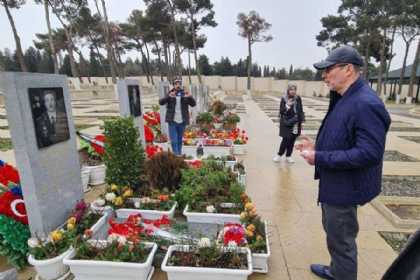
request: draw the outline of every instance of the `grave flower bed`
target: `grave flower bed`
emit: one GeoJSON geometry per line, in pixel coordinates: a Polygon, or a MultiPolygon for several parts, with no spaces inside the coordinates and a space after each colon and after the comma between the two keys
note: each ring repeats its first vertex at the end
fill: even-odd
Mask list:
{"type": "Polygon", "coordinates": [[[243,192],[243,188],[236,180],[235,174],[226,169],[223,165],[214,161],[203,162],[203,165],[197,169],[191,169],[183,170],[182,175],[181,186],[175,197],[181,207],[184,207],[184,214],[187,218],[188,222],[209,223],[213,223],[222,224],[226,222],[239,222],[239,215],[242,208],[240,196],[243,192]]]}
{"type": "Polygon", "coordinates": [[[180,245],[174,245],[170,246],[163,262],[162,266],[162,270],[166,272],[169,280],[188,279],[198,279],[226,280],[233,279],[242,280],[247,279],[252,272],[252,262],[249,249],[237,247],[225,247],[219,246],[212,242],[206,238],[202,238],[196,246],[180,245]]]}
{"type": "Polygon", "coordinates": [[[54,231],[49,234],[48,238],[35,237],[28,240],[29,250],[30,254],[28,260],[29,263],[34,266],[38,274],[42,279],[49,280],[56,279],[60,277],[65,277],[68,273],[68,267],[62,263],[64,259],[70,252],[74,239],[84,234],[94,235],[106,224],[107,216],[89,211],[88,205],[82,201],[77,203],[75,208],[65,224],[61,228],[54,231]]]}
{"type": "Polygon", "coordinates": [[[76,240],[73,250],[64,258],[64,263],[70,267],[71,272],[75,275],[76,279],[82,278],[88,280],[103,279],[142,280],[151,279],[154,269],[152,266],[153,257],[157,249],[157,244],[148,242],[142,242],[140,236],[144,229],[140,226],[141,218],[138,216],[131,216],[123,223],[119,224],[111,220],[110,223],[109,235],[107,240],[91,240],[80,238],[76,240]]]}

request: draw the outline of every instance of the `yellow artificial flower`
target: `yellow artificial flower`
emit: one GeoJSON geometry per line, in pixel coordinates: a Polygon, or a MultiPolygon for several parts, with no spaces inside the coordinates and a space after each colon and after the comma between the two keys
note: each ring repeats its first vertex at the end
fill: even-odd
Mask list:
{"type": "Polygon", "coordinates": [[[254,205],[250,202],[249,202],[245,204],[245,209],[249,211],[254,208],[254,205]]]}
{"type": "Polygon", "coordinates": [[[247,230],[253,232],[257,229],[256,228],[253,224],[249,224],[247,227],[247,230]]]}
{"type": "Polygon", "coordinates": [[[254,232],[247,230],[246,231],[246,235],[251,238],[254,236],[254,232]]]}
{"type": "Polygon", "coordinates": [[[128,188],[125,192],[124,190],[123,197],[125,198],[132,197],[133,195],[133,190],[129,188],[129,190],[128,188]]]}
{"type": "Polygon", "coordinates": [[[241,220],[243,220],[247,218],[247,213],[245,212],[241,212],[240,217],[241,220]]]}
{"type": "Polygon", "coordinates": [[[75,225],[77,221],[75,217],[72,217],[68,219],[67,224],[71,224],[75,225]]]}
{"type": "Polygon", "coordinates": [[[75,224],[72,223],[68,223],[67,226],[67,230],[71,231],[75,228],[75,224]]]}
{"type": "Polygon", "coordinates": [[[121,206],[124,202],[123,198],[120,196],[116,198],[114,204],[117,206],[121,206]]]}
{"type": "Polygon", "coordinates": [[[118,191],[118,186],[114,184],[112,184],[111,187],[111,191],[116,192],[114,191],[118,191]]]}
{"type": "Polygon", "coordinates": [[[258,241],[262,241],[263,239],[264,238],[260,235],[257,235],[256,240],[258,241]]]}
{"type": "Polygon", "coordinates": [[[63,233],[61,231],[57,230],[56,230],[52,232],[51,233],[50,235],[53,242],[57,242],[61,240],[62,240],[63,236],[63,233]]]}

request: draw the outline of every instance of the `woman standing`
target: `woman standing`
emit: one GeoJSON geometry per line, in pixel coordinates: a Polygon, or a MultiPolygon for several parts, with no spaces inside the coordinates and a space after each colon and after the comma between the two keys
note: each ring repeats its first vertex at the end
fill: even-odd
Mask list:
{"type": "Polygon", "coordinates": [[[171,143],[173,153],[177,155],[181,155],[182,153],[183,136],[185,128],[189,123],[189,106],[194,107],[196,104],[196,102],[190,93],[183,90],[181,86],[182,84],[181,80],[174,80],[174,88],[164,97],[159,100],[159,105],[167,105],[166,117],[165,121],[168,123],[169,131],[169,136],[171,143]]]}
{"type": "Polygon", "coordinates": [[[282,156],[286,153],[286,161],[289,163],[294,163],[294,161],[291,157],[296,139],[301,134],[302,126],[302,122],[304,122],[304,115],[302,102],[301,98],[297,94],[297,85],[288,85],[287,94],[281,99],[280,106],[280,110],[279,114],[280,120],[280,136],[282,137],[282,141],[277,155],[273,159],[274,162],[279,162],[282,156]]]}

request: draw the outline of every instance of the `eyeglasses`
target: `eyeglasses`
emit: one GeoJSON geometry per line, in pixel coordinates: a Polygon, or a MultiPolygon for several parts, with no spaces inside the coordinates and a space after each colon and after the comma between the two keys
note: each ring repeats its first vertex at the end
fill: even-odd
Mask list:
{"type": "Polygon", "coordinates": [[[349,64],[336,64],[334,65],[333,65],[324,69],[324,72],[328,74],[329,73],[334,69],[339,67],[342,68],[348,65],[349,64]]]}

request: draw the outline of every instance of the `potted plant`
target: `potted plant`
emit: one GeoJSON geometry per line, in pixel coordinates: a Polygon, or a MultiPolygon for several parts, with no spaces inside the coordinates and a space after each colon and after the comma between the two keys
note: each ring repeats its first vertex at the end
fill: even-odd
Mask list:
{"type": "Polygon", "coordinates": [[[141,242],[140,235],[142,229],[139,225],[140,221],[138,217],[132,216],[125,223],[121,224],[111,223],[108,240],[88,240],[85,238],[78,238],[75,243],[74,248],[64,259],[64,263],[69,266],[76,279],[94,280],[98,279],[109,280],[121,279],[122,280],[147,280],[151,279],[154,269],[152,266],[153,257],[157,249],[156,243],[141,242]]]}
{"type": "MultiPolygon", "coordinates": [[[[106,167],[103,161],[103,154],[93,145],[87,141],[81,138],[80,143],[81,148],[80,153],[82,163],[82,167],[81,171],[82,175],[82,180],[84,191],[88,191],[88,186],[86,182],[94,186],[103,184],[105,181],[105,171],[106,167]]],[[[103,135],[97,135],[94,140],[103,141],[104,139],[103,135]]]]}
{"type": "Polygon", "coordinates": [[[233,153],[236,155],[241,155],[246,154],[246,145],[249,139],[245,131],[246,130],[241,130],[238,128],[236,128],[236,129],[232,131],[230,136],[233,141],[233,153]]]}
{"type": "Polygon", "coordinates": [[[249,249],[235,246],[228,247],[218,246],[206,238],[202,238],[197,245],[192,246],[188,245],[174,245],[170,246],[162,264],[162,270],[167,272],[169,280],[191,279],[200,280],[245,280],[252,272],[252,262],[249,249]]]}
{"type": "Polygon", "coordinates": [[[250,248],[252,254],[253,266],[253,271],[260,273],[268,273],[268,260],[271,254],[269,243],[267,222],[262,221],[260,217],[257,215],[255,206],[252,203],[249,197],[245,193],[241,197],[244,207],[244,211],[241,213],[240,218],[245,230],[248,247],[250,248]]]}
{"type": "Polygon", "coordinates": [[[201,114],[200,112],[196,118],[196,122],[200,127],[201,130],[207,133],[209,132],[212,126],[213,118],[212,114],[209,112],[202,112],[201,114]]]}
{"type": "Polygon", "coordinates": [[[237,114],[229,112],[225,117],[223,122],[224,124],[224,128],[228,130],[232,130],[236,129],[237,123],[241,122],[240,121],[240,117],[237,114]]]}
{"type": "Polygon", "coordinates": [[[120,118],[105,122],[105,136],[106,138],[104,159],[106,167],[106,183],[110,185],[114,184],[120,186],[127,186],[131,188],[137,188],[142,182],[141,178],[144,173],[144,168],[145,154],[142,146],[139,140],[139,133],[134,125],[133,118],[129,118],[120,118]]]}
{"type": "Polygon", "coordinates": [[[134,192],[132,188],[125,186],[126,187],[117,186],[116,184],[112,184],[106,188],[104,193],[99,196],[91,205],[91,209],[97,212],[103,213],[104,212],[111,211],[112,209],[116,209],[123,208],[125,203],[127,199],[134,196],[134,192]]]}
{"type": "Polygon", "coordinates": [[[237,162],[237,161],[236,157],[232,155],[222,156],[217,156],[211,155],[207,157],[206,160],[213,160],[222,163],[225,167],[233,169],[237,162]]]}
{"type": "Polygon", "coordinates": [[[223,224],[227,222],[239,222],[239,215],[242,209],[240,196],[243,191],[243,187],[236,182],[236,178],[234,174],[228,170],[221,164],[214,161],[206,161],[200,168],[183,170],[182,174],[181,187],[177,192],[175,196],[181,207],[185,207],[183,213],[187,218],[187,222],[223,224]]]}

